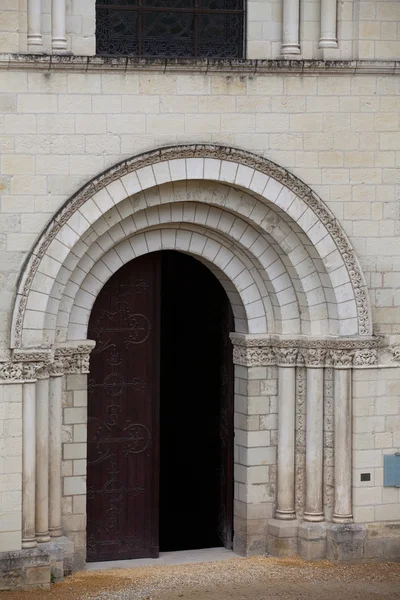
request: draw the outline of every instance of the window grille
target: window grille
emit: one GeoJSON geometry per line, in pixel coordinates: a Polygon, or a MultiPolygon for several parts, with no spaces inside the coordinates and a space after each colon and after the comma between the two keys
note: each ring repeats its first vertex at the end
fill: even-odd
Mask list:
{"type": "Polygon", "coordinates": [[[96,33],[97,55],[118,55],[142,57],[186,58],[190,57],[201,58],[242,58],[244,43],[244,0],[96,0],[96,33]]]}

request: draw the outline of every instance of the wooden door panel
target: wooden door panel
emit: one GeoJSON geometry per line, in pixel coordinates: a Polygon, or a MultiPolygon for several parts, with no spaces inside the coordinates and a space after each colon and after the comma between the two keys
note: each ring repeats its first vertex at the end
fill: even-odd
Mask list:
{"type": "Polygon", "coordinates": [[[88,561],[114,560],[141,557],[153,557],[158,555],[158,438],[160,303],[160,254],[150,254],[133,261],[118,271],[102,289],[93,307],[89,324],[88,337],[96,341],[96,347],[92,354],[88,387],[88,424],[87,541],[88,561]]]}

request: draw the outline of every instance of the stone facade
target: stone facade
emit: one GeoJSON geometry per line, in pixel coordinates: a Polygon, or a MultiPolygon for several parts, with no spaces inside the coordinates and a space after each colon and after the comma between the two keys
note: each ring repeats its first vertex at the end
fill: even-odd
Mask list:
{"type": "Polygon", "coordinates": [[[107,59],[95,56],[95,3],[67,0],[64,31],[51,32],[51,11],[59,11],[63,2],[31,2],[42,8],[36,37],[27,38],[27,1],[3,0],[0,15],[0,352],[0,569],[7,586],[49,585],[51,569],[56,577],[84,566],[86,543],[86,398],[91,342],[86,339],[90,310],[102,286],[117,269],[135,257],[161,248],[188,252],[209,266],[226,290],[234,311],[235,413],[235,549],[243,554],[270,552],[336,560],[394,559],[400,556],[400,489],[383,485],[383,456],[400,452],[400,157],[399,102],[400,3],[271,0],[247,3],[247,60],[232,61],[107,59]]]}

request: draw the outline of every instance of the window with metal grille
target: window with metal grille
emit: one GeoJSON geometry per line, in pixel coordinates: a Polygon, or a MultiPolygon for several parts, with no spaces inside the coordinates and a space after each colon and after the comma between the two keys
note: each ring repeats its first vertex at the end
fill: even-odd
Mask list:
{"type": "Polygon", "coordinates": [[[96,34],[97,54],[106,55],[177,58],[182,57],[213,58],[242,58],[244,45],[244,0],[96,0],[96,34]]]}

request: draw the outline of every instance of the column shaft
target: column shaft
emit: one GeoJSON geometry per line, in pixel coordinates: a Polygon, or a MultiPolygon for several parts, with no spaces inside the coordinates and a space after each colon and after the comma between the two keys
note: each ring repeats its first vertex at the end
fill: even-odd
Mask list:
{"type": "Polygon", "coordinates": [[[50,401],[49,414],[49,529],[52,537],[56,537],[61,536],[62,532],[61,521],[61,449],[62,409],[62,376],[54,376],[50,378],[50,384],[49,397],[50,401]]]}
{"type": "Polygon", "coordinates": [[[49,531],[49,427],[49,378],[39,379],[36,383],[36,540],[39,542],[46,542],[50,540],[49,531]]]}
{"type": "Polygon", "coordinates": [[[28,382],[23,384],[23,436],[22,440],[23,446],[22,490],[22,548],[31,548],[37,545],[35,537],[35,487],[36,465],[36,425],[35,382],[28,382]]]}
{"type": "Polygon", "coordinates": [[[321,0],[321,31],[320,35],[319,48],[338,48],[337,39],[337,0],[321,0]]]}
{"type": "Polygon", "coordinates": [[[352,445],[351,440],[352,430],[351,419],[352,415],[351,406],[351,369],[340,369],[336,368],[334,373],[334,415],[335,431],[334,435],[335,457],[335,494],[333,522],[344,523],[352,522],[351,471],[352,462],[351,459],[352,445]]]}
{"type": "Polygon", "coordinates": [[[63,53],[67,50],[66,33],[66,0],[52,0],[52,48],[54,52],[58,52],[63,53]]]}
{"type": "Polygon", "coordinates": [[[323,392],[324,372],[323,368],[307,367],[307,397],[306,420],[306,503],[304,516],[304,520],[309,521],[324,521],[323,504],[323,392]]]}
{"type": "Polygon", "coordinates": [[[27,36],[28,52],[36,53],[43,51],[43,44],[41,30],[41,0],[28,0],[27,11],[27,36]]]}
{"type": "Polygon", "coordinates": [[[300,43],[299,39],[300,25],[300,0],[283,0],[283,15],[282,38],[281,54],[300,54],[300,43]]]}
{"type": "Polygon", "coordinates": [[[279,366],[279,394],[278,417],[278,469],[277,492],[277,505],[276,518],[281,519],[295,519],[295,366],[291,367],[279,366]]]}

